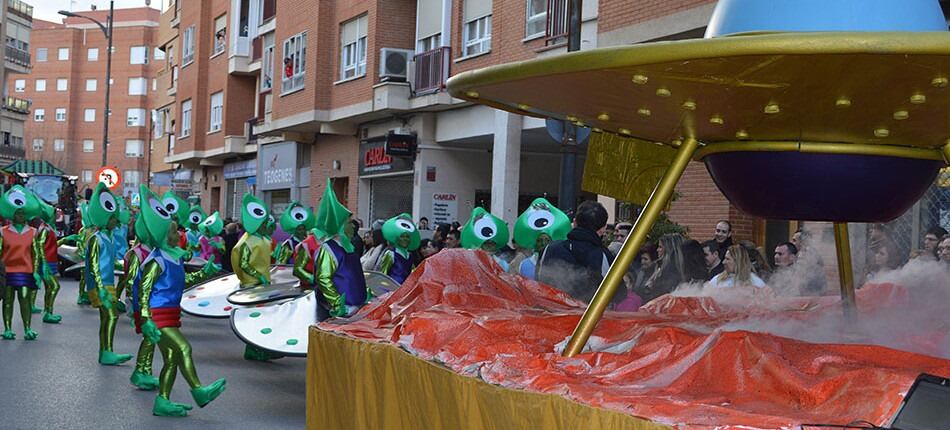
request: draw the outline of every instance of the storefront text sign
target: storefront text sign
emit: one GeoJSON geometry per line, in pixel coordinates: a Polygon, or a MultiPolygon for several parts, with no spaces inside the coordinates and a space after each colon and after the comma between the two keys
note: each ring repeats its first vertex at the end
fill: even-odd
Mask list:
{"type": "Polygon", "coordinates": [[[381,137],[371,138],[363,141],[360,146],[359,172],[360,176],[406,172],[411,172],[414,167],[414,162],[412,158],[404,157],[394,157],[386,154],[386,135],[381,137]]]}
{"type": "Polygon", "coordinates": [[[458,211],[458,195],[454,193],[433,193],[432,208],[432,223],[450,223],[457,221],[458,211]]]}
{"type": "Polygon", "coordinates": [[[263,145],[259,153],[258,181],[262,190],[271,190],[292,188],[295,186],[297,166],[297,146],[296,142],[282,142],[282,143],[263,145]]]}

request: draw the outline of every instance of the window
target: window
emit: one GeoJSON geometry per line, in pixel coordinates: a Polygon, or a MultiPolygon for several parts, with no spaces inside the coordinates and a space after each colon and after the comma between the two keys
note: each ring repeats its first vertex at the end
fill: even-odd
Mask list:
{"type": "Polygon", "coordinates": [[[162,137],[164,133],[164,118],[167,114],[167,110],[164,109],[160,110],[152,110],[153,136],[156,140],[162,137]]]}
{"type": "Polygon", "coordinates": [[[123,177],[122,182],[128,187],[137,187],[141,184],[142,172],[137,170],[127,170],[123,172],[123,177]]]}
{"type": "Polygon", "coordinates": [[[441,46],[441,38],[443,11],[443,0],[418,0],[417,5],[417,20],[416,29],[417,53],[426,52],[432,50],[441,46]]]}
{"type": "Polygon", "coordinates": [[[263,39],[262,73],[261,82],[261,90],[270,90],[273,84],[274,62],[275,40],[273,32],[272,32],[265,35],[263,39]]]}
{"type": "Polygon", "coordinates": [[[166,56],[165,51],[164,51],[158,47],[155,47],[153,53],[153,59],[158,60],[166,60],[166,56]]]}
{"type": "Polygon", "coordinates": [[[41,152],[43,149],[44,144],[44,140],[42,139],[34,138],[32,142],[32,148],[34,152],[41,152]]]}
{"type": "Polygon", "coordinates": [[[143,157],[144,151],[144,140],[126,140],[126,144],[125,155],[131,158],[139,158],[143,157]]]}
{"type": "Polygon", "coordinates": [[[54,151],[59,152],[64,152],[65,150],[65,140],[63,139],[54,139],[54,151]]]}
{"type": "Polygon", "coordinates": [[[35,91],[38,92],[45,92],[46,90],[46,80],[44,79],[37,79],[35,82],[35,91]]]}
{"type": "Polygon", "coordinates": [[[367,15],[362,16],[342,24],[341,35],[342,46],[341,53],[341,66],[340,79],[343,80],[365,75],[366,71],[367,43],[367,15]]]}
{"type": "Polygon", "coordinates": [[[96,118],[96,109],[90,108],[84,110],[84,121],[87,122],[95,122],[96,118]]]}
{"type": "Polygon", "coordinates": [[[93,62],[98,61],[99,52],[99,48],[88,48],[87,51],[87,61],[93,62]]]}
{"type": "Polygon", "coordinates": [[[61,61],[68,61],[69,59],[69,48],[59,48],[58,51],[58,60],[61,61]]]}
{"type": "Polygon", "coordinates": [[[152,92],[157,91],[157,79],[153,78],[151,82],[151,90],[154,91],[152,92]]]}
{"type": "Polygon", "coordinates": [[[90,139],[86,139],[82,141],[82,149],[84,153],[90,153],[94,151],[94,141],[90,139]]]}
{"type": "Polygon", "coordinates": [[[441,46],[441,33],[439,33],[422,39],[417,42],[417,52],[421,53],[437,49],[441,46]]]}
{"type": "Polygon", "coordinates": [[[531,38],[544,35],[546,30],[547,12],[547,0],[527,0],[525,35],[526,38],[531,38]]]}
{"type": "Polygon", "coordinates": [[[91,183],[92,181],[93,172],[90,170],[82,170],[82,181],[86,183],[91,183]]]}
{"type": "Polygon", "coordinates": [[[192,111],[192,104],[191,100],[187,100],[182,102],[182,106],[181,108],[182,112],[181,127],[181,136],[184,137],[190,136],[191,129],[192,111]]]}
{"type": "Polygon", "coordinates": [[[37,122],[44,122],[45,120],[45,109],[37,108],[39,109],[34,109],[34,121],[37,122]]]}
{"type": "Polygon", "coordinates": [[[36,58],[38,62],[46,62],[48,57],[48,48],[37,48],[36,53],[36,58]]]}
{"type": "Polygon", "coordinates": [[[306,37],[307,33],[303,32],[286,40],[283,45],[283,53],[282,92],[287,93],[304,87],[305,75],[306,37]]]}
{"type": "Polygon", "coordinates": [[[57,79],[56,85],[57,87],[57,91],[64,92],[62,91],[67,91],[68,87],[68,81],[69,80],[60,78],[61,79],[57,79]]]}
{"type": "Polygon", "coordinates": [[[127,110],[127,127],[144,127],[146,119],[145,114],[146,110],[142,108],[131,108],[127,110]]]}
{"type": "Polygon", "coordinates": [[[26,79],[19,79],[15,80],[15,92],[21,92],[19,93],[25,92],[26,83],[26,79]]]}
{"type": "Polygon", "coordinates": [[[147,64],[148,58],[148,48],[145,46],[132,46],[130,49],[130,64],[135,65],[147,64]]]}
{"type": "Polygon", "coordinates": [[[133,96],[138,95],[146,95],[147,87],[148,82],[146,78],[140,77],[135,77],[133,78],[129,78],[129,87],[128,94],[133,96]]]}
{"type": "Polygon", "coordinates": [[[214,35],[212,56],[216,55],[224,51],[226,46],[226,15],[223,15],[215,19],[214,24],[215,28],[214,35]]]}
{"type": "Polygon", "coordinates": [[[56,108],[55,111],[55,121],[60,122],[64,122],[66,119],[66,108],[56,108]]]}
{"type": "Polygon", "coordinates": [[[209,132],[213,132],[220,131],[222,126],[223,108],[223,92],[218,92],[211,95],[211,100],[209,132]]]}
{"type": "Polygon", "coordinates": [[[463,57],[489,52],[491,47],[491,2],[483,1],[470,0],[465,2],[464,8],[465,22],[463,29],[463,49],[462,53],[463,57]]]}
{"type": "Polygon", "coordinates": [[[183,66],[190,64],[194,59],[194,42],[195,26],[190,26],[185,30],[183,38],[182,51],[182,58],[183,66]]]}
{"type": "Polygon", "coordinates": [[[86,82],[85,88],[87,92],[93,92],[97,90],[97,80],[95,79],[87,79],[86,82]]]}

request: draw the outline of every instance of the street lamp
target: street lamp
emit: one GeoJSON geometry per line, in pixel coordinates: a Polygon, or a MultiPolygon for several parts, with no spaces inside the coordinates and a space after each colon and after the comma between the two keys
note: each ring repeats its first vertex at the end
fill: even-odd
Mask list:
{"type": "Polygon", "coordinates": [[[103,137],[102,168],[107,166],[107,160],[109,136],[110,103],[111,83],[111,65],[113,41],[114,2],[110,0],[109,14],[105,25],[98,20],[82,15],[63,10],[60,10],[58,13],[67,17],[83,18],[94,22],[104,33],[107,40],[107,60],[105,84],[106,89],[105,98],[105,109],[104,114],[103,137]]]}

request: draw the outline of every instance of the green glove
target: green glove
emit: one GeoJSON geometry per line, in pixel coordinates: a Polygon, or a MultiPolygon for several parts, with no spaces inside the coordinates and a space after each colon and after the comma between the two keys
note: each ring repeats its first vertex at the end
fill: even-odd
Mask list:
{"type": "Polygon", "coordinates": [[[97,290],[97,294],[101,302],[102,307],[107,310],[111,310],[113,306],[112,296],[108,290],[104,288],[100,288],[97,290]]]}
{"type": "MultiPolygon", "coordinates": [[[[43,286],[43,278],[39,272],[34,272],[33,275],[34,280],[36,284],[37,288],[39,288],[43,286]]],[[[44,270],[44,274],[46,269],[46,265],[44,264],[42,269],[39,270],[44,270]]]]}
{"type": "Polygon", "coordinates": [[[258,279],[260,282],[260,284],[266,286],[266,285],[270,285],[270,281],[265,277],[266,276],[260,275],[258,279]]]}
{"type": "Polygon", "coordinates": [[[221,266],[214,263],[216,257],[212,256],[207,262],[201,270],[207,275],[211,275],[216,273],[221,270],[221,266]]]}
{"type": "Polygon", "coordinates": [[[331,309],[330,314],[333,317],[345,317],[347,314],[346,306],[342,304],[340,306],[336,306],[331,309]]]}
{"type": "Polygon", "coordinates": [[[141,326],[141,331],[144,337],[145,337],[152,343],[157,345],[159,342],[162,335],[160,330],[157,327],[153,320],[149,318],[145,318],[141,326]]]}

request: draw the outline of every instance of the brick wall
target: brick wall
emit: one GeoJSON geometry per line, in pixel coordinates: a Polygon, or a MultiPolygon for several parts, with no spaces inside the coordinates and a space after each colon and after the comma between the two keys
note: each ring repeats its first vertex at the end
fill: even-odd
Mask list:
{"type": "Polygon", "coordinates": [[[715,0],[600,0],[599,9],[598,29],[601,33],[647,21],[691,9],[700,6],[715,2],[715,0]]]}
{"type": "MultiPolygon", "coordinates": [[[[349,177],[348,193],[346,197],[348,208],[355,214],[357,213],[358,191],[358,139],[353,136],[319,135],[311,150],[310,201],[306,203],[317,207],[324,192],[327,178],[349,177]],[[333,160],[338,160],[341,166],[340,170],[333,170],[333,160]]],[[[337,196],[342,200],[344,196],[337,196]]]]}

